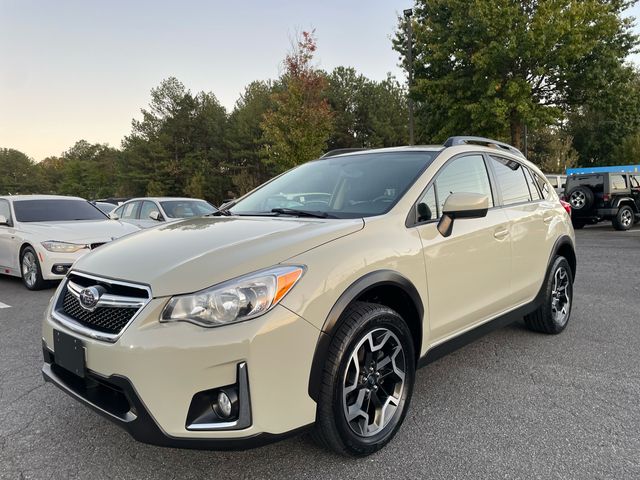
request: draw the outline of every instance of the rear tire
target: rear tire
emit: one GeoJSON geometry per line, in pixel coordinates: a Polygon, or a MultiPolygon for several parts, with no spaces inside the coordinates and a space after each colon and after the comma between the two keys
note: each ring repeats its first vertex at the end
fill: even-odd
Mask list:
{"type": "Polygon", "coordinates": [[[579,186],[570,191],[567,197],[568,201],[573,209],[578,210],[588,210],[593,204],[594,200],[594,196],[593,192],[589,187],[579,186]]]}
{"type": "Polygon", "coordinates": [[[564,330],[570,318],[573,296],[573,278],[572,271],[568,262],[563,256],[556,256],[554,259],[544,286],[544,295],[543,302],[537,310],[525,316],[524,320],[527,327],[531,330],[538,332],[550,334],[558,334],[564,330]]]}
{"type": "Polygon", "coordinates": [[[23,283],[28,290],[40,290],[46,287],[46,283],[42,277],[42,273],[40,265],[36,252],[31,246],[27,246],[22,252],[20,258],[21,275],[23,283]]]}
{"type": "Polygon", "coordinates": [[[612,221],[613,228],[620,231],[625,231],[630,229],[634,224],[635,215],[633,210],[629,205],[624,205],[620,207],[616,216],[612,221]]]}
{"type": "Polygon", "coordinates": [[[330,345],[323,376],[318,402],[316,424],[312,435],[319,444],[338,453],[354,456],[366,456],[380,449],[392,439],[402,424],[411,399],[415,374],[415,362],[414,347],[410,330],[404,320],[394,311],[382,305],[355,301],[343,314],[341,323],[334,335],[330,345]]]}

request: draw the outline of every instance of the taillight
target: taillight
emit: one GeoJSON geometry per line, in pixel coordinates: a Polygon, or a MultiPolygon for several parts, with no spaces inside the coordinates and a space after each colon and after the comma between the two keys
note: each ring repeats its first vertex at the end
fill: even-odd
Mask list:
{"type": "Polygon", "coordinates": [[[563,200],[560,200],[561,203],[564,208],[569,215],[570,217],[571,215],[571,207],[570,203],[567,202],[563,200]]]}
{"type": "Polygon", "coordinates": [[[603,200],[604,202],[608,202],[610,199],[610,195],[608,194],[603,194],[603,200]]]}

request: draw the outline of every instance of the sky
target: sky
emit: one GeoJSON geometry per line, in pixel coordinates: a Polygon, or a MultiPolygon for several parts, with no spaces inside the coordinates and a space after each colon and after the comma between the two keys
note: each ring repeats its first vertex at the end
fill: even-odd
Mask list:
{"type": "MultiPolygon", "coordinates": [[[[315,28],[318,39],[317,65],[328,71],[339,65],[350,66],[371,79],[381,80],[390,72],[403,81],[404,73],[398,68],[398,55],[390,47],[398,13],[414,4],[412,0],[246,0],[242,2],[220,1],[109,0],[101,2],[81,0],[0,0],[0,148],[16,148],[38,161],[48,156],[59,155],[80,139],[119,147],[122,138],[131,131],[131,122],[149,102],[149,91],[169,76],[176,76],[191,92],[211,91],[229,111],[248,82],[278,77],[284,57],[296,32],[315,28]]],[[[630,15],[640,17],[640,5],[629,10],[630,15]]],[[[640,64],[640,55],[634,55],[631,60],[640,64]]]]}
{"type": "Polygon", "coordinates": [[[59,155],[80,139],[119,147],[122,138],[130,132],[132,119],[149,103],[149,91],[169,76],[176,76],[191,92],[211,91],[229,111],[247,84],[254,80],[276,78],[295,32],[315,28],[318,39],[317,66],[329,70],[341,65],[351,66],[370,78],[380,80],[390,72],[403,79],[391,41],[398,13],[412,5],[412,0],[297,0],[193,1],[145,1],[0,0],[0,148],[16,148],[38,161],[48,156],[59,155]]]}

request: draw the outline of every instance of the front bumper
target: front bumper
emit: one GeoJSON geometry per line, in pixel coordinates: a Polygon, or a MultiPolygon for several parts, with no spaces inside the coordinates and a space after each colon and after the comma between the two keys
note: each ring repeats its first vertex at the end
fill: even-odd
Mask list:
{"type": "Polygon", "coordinates": [[[53,384],[69,395],[127,431],[135,440],[158,446],[179,448],[229,450],[254,448],[277,441],[298,433],[307,427],[303,427],[280,435],[261,433],[248,437],[219,439],[213,438],[179,438],[168,435],[161,429],[149,413],[129,380],[125,377],[114,375],[107,378],[89,371],[85,379],[81,379],[56,365],[54,361],[54,353],[43,347],[44,362],[42,373],[45,381],[53,384]]]}
{"type": "Polygon", "coordinates": [[[74,262],[90,251],[86,249],[83,249],[73,253],[63,253],[51,252],[40,246],[36,246],[36,252],[39,258],[42,274],[44,280],[60,280],[64,278],[68,270],[68,268],[62,273],[57,273],[53,270],[53,266],[64,265],[70,268],[74,262]]]}
{"type": "Polygon", "coordinates": [[[43,325],[44,357],[43,375],[47,380],[129,431],[134,438],[151,444],[192,448],[246,448],[271,442],[315,422],[316,404],[308,395],[308,379],[319,330],[281,305],[261,317],[250,321],[218,328],[207,329],[186,323],[159,323],[158,318],[167,298],[152,300],[114,344],[85,337],[71,331],[51,318],[50,310],[45,316],[43,325]],[[187,428],[187,415],[195,393],[232,384],[237,381],[237,365],[243,362],[248,366],[251,416],[251,425],[241,429],[192,430],[187,428]],[[91,387],[100,386],[105,398],[117,394],[123,407],[114,410],[112,405],[102,405],[86,382],[56,365],[53,338],[54,329],[81,339],[84,345],[87,374],[91,387]]]}

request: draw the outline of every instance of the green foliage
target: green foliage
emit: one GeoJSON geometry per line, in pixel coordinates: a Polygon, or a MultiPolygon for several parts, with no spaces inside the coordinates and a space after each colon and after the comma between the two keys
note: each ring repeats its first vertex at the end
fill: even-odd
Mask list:
{"type": "Polygon", "coordinates": [[[607,81],[583,101],[582,105],[569,115],[568,128],[574,138],[574,145],[580,156],[580,163],[585,166],[637,163],[637,157],[630,157],[630,146],[633,142],[633,138],[640,128],[640,74],[628,66],[609,69],[607,81]]]}
{"type": "Polygon", "coordinates": [[[142,109],[142,120],[132,121],[132,133],[123,140],[123,163],[120,169],[120,193],[130,196],[141,195],[158,195],[181,196],[188,192],[192,195],[209,199],[215,202],[222,202],[222,188],[229,183],[223,175],[223,165],[227,156],[225,138],[227,118],[226,112],[212,93],[201,92],[194,95],[172,76],[152,91],[149,109],[142,109]]]}
{"type": "Polygon", "coordinates": [[[226,171],[232,178],[236,192],[247,192],[272,177],[272,171],[266,163],[266,151],[263,138],[264,134],[262,124],[264,115],[275,108],[273,97],[274,93],[282,90],[281,85],[271,82],[254,81],[248,85],[238,101],[228,119],[227,138],[227,146],[229,153],[229,158],[226,167],[226,171]]]}
{"type": "Polygon", "coordinates": [[[313,32],[304,32],[297,41],[292,52],[288,54],[285,60],[285,72],[282,80],[284,88],[272,95],[274,109],[266,112],[262,123],[264,150],[270,164],[274,166],[275,172],[281,172],[300,164],[318,157],[325,151],[332,128],[332,114],[329,104],[325,98],[326,82],[324,75],[310,64],[317,46],[313,32]]]}
{"type": "Polygon", "coordinates": [[[566,172],[566,169],[576,167],[578,163],[578,154],[572,145],[573,138],[560,128],[552,127],[546,127],[535,132],[529,137],[528,159],[537,164],[542,171],[546,173],[555,173],[562,174],[566,172]]]}
{"type": "Polygon", "coordinates": [[[23,153],[14,149],[6,148],[0,148],[0,183],[0,195],[15,194],[22,194],[39,193],[48,188],[44,178],[36,163],[23,153]]]}
{"type": "Polygon", "coordinates": [[[380,82],[370,80],[362,75],[358,75],[354,68],[337,67],[327,76],[328,86],[326,95],[334,115],[334,129],[328,141],[329,148],[341,148],[364,147],[370,148],[403,145],[408,143],[406,91],[392,75],[380,82]]]}
{"type": "MultiPolygon", "coordinates": [[[[476,134],[511,140],[515,146],[521,146],[522,126],[527,124],[531,130],[562,121],[571,109],[578,106],[609,81],[609,72],[624,61],[638,39],[631,33],[631,22],[621,17],[622,12],[633,2],[592,0],[417,0],[413,19],[414,39],[414,83],[411,94],[418,103],[418,135],[421,141],[440,141],[453,134],[476,134]]],[[[403,57],[406,50],[404,27],[401,22],[394,44],[403,57]]]]}

